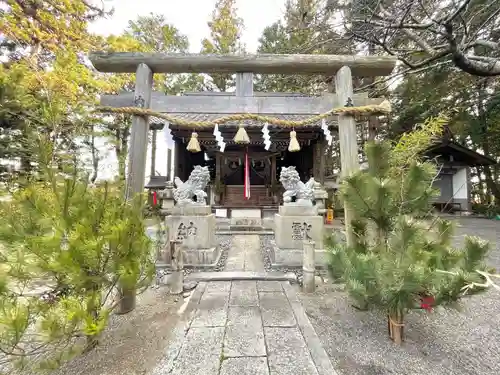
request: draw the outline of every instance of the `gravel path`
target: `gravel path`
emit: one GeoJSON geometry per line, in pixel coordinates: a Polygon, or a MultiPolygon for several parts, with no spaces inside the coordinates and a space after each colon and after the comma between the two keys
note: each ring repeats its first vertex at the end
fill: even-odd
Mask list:
{"type": "Polygon", "coordinates": [[[157,290],[150,289],[138,296],[137,307],[133,312],[125,315],[112,315],[109,326],[99,344],[95,349],[84,355],[78,357],[68,363],[52,375],[135,375],[144,374],[151,370],[161,359],[164,355],[164,350],[168,345],[173,327],[177,324],[178,318],[177,312],[182,304],[182,297],[168,295],[164,287],[157,290]]]}
{"type": "MultiPolygon", "coordinates": [[[[400,348],[389,341],[385,315],[379,312],[361,312],[352,308],[345,293],[332,284],[320,285],[316,294],[309,295],[299,294],[305,309],[313,325],[333,363],[341,375],[386,375],[390,374],[407,375],[491,375],[500,373],[500,293],[494,290],[466,299],[461,312],[439,308],[431,313],[416,311],[409,314],[405,322],[406,341],[400,348]]],[[[490,241],[493,249],[488,263],[500,270],[500,222],[481,219],[464,218],[457,220],[456,244],[462,243],[465,234],[480,236],[490,241]]]]}

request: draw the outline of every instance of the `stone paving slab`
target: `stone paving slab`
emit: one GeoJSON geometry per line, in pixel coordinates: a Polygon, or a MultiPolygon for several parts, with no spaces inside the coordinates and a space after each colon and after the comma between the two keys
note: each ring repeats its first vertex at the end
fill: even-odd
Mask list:
{"type": "Polygon", "coordinates": [[[184,343],[178,357],[173,366],[172,371],[168,374],[177,375],[182,375],[186,374],[193,375],[218,375],[219,371],[220,353],[222,346],[225,327],[204,328],[191,328],[186,336],[184,343]]]}
{"type": "Polygon", "coordinates": [[[292,327],[296,326],[296,321],[291,307],[285,294],[282,292],[259,292],[259,297],[262,316],[264,327],[292,327]]]}
{"type": "Polygon", "coordinates": [[[190,327],[224,327],[227,320],[229,301],[229,292],[207,293],[206,290],[201,299],[194,319],[190,327]]]}
{"type": "Polygon", "coordinates": [[[250,290],[251,291],[245,291],[237,290],[231,292],[230,301],[230,305],[237,306],[258,306],[259,304],[259,299],[256,291],[254,292],[250,290]]]}
{"type": "Polygon", "coordinates": [[[257,283],[256,281],[248,280],[238,280],[236,281],[232,281],[231,286],[231,291],[248,291],[257,294],[257,283]]]}
{"type": "Polygon", "coordinates": [[[221,281],[211,281],[213,282],[208,282],[206,288],[205,293],[229,293],[231,288],[231,283],[229,283],[221,281]]]}
{"type": "Polygon", "coordinates": [[[158,375],[169,374],[173,368],[186,339],[186,335],[190,328],[191,322],[196,315],[200,300],[204,293],[206,286],[206,282],[201,282],[200,281],[189,298],[186,308],[178,323],[174,328],[171,336],[172,338],[163,358],[153,371],[151,375],[158,375]]]}
{"type": "Polygon", "coordinates": [[[260,252],[260,240],[258,235],[234,235],[232,242],[232,246],[229,250],[227,260],[224,269],[226,271],[247,271],[260,272],[264,271],[264,264],[260,252]]]}
{"type": "Polygon", "coordinates": [[[268,357],[270,372],[273,375],[318,375],[318,372],[309,352],[308,348],[299,329],[295,327],[284,328],[280,327],[265,327],[264,329],[268,351],[268,357]]]}
{"type": "Polygon", "coordinates": [[[261,281],[257,281],[257,290],[260,292],[280,292],[283,290],[280,281],[275,281],[259,280],[261,281]]]}
{"type": "Polygon", "coordinates": [[[243,245],[245,250],[245,256],[244,271],[264,271],[264,263],[262,257],[260,253],[260,239],[258,235],[251,236],[235,236],[237,242],[239,238],[244,239],[243,245]]]}
{"type": "Polygon", "coordinates": [[[303,307],[299,300],[297,295],[290,284],[283,282],[282,285],[295,317],[299,328],[309,349],[312,358],[315,364],[319,374],[326,374],[335,375],[336,372],[312,325],[307,316],[303,307]]]}
{"type": "Polygon", "coordinates": [[[249,357],[266,356],[266,348],[262,326],[256,327],[252,325],[236,324],[237,325],[227,326],[225,336],[223,353],[224,357],[249,357]]]}
{"type": "Polygon", "coordinates": [[[233,282],[200,282],[191,296],[186,309],[186,318],[174,329],[174,337],[165,353],[165,358],[150,375],[304,375],[337,375],[334,370],[292,286],[287,282],[260,283],[255,281],[235,281],[233,282]],[[246,304],[250,299],[254,305],[246,304]]]}
{"type": "Polygon", "coordinates": [[[262,327],[262,321],[260,308],[257,306],[229,306],[227,326],[238,325],[245,325],[255,327],[262,327]]]}
{"type": "Polygon", "coordinates": [[[232,284],[229,304],[232,306],[259,306],[259,301],[256,283],[255,281],[233,281],[232,284]]]}
{"type": "Polygon", "coordinates": [[[223,361],[221,368],[220,375],[269,375],[269,370],[266,357],[245,357],[243,358],[229,358],[223,361]]]}

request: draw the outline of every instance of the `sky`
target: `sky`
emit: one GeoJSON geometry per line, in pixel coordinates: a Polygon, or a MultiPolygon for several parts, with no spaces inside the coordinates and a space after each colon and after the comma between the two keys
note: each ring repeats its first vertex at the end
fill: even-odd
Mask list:
{"type": "MultiPolygon", "coordinates": [[[[114,8],[114,14],[110,18],[97,20],[88,27],[90,31],[101,35],[120,34],[126,27],[129,20],[152,13],[164,15],[167,21],[177,27],[183,34],[188,36],[190,44],[190,52],[195,53],[199,52],[201,48],[201,40],[209,35],[209,29],[207,23],[210,19],[217,0],[103,0],[107,9],[114,8]]],[[[265,27],[273,23],[282,17],[284,10],[285,0],[237,0],[237,8],[238,16],[244,20],[244,28],[242,32],[242,41],[245,45],[247,52],[255,52],[258,46],[258,41],[265,27]]],[[[99,174],[99,179],[110,179],[117,173],[117,161],[112,148],[102,143],[99,148],[103,159],[100,163],[99,174]]],[[[167,149],[164,134],[159,134],[157,143],[156,170],[160,175],[166,175],[166,159],[167,149]]],[[[149,146],[148,151],[146,170],[146,181],[149,180],[150,170],[151,149],[149,146]]]]}
{"type": "MultiPolygon", "coordinates": [[[[163,14],[168,22],[174,25],[184,34],[188,36],[192,53],[199,52],[201,48],[201,40],[209,34],[207,23],[210,19],[217,0],[103,0],[107,9],[114,8],[114,15],[109,19],[101,19],[90,26],[90,31],[104,35],[121,33],[129,21],[151,13],[163,14]]],[[[255,51],[258,45],[258,40],[264,28],[277,20],[283,15],[285,0],[236,0],[238,14],[244,21],[244,28],[242,38],[249,52],[255,51]]]]}

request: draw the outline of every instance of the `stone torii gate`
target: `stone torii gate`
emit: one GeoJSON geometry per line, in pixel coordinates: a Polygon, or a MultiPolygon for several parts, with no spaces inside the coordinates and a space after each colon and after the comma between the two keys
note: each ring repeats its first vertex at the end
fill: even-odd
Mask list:
{"type": "MultiPolygon", "coordinates": [[[[395,67],[396,59],[384,56],[290,55],[218,55],[143,53],[109,53],[98,52],[91,54],[90,59],[97,71],[112,73],[136,73],[136,82],[134,94],[104,95],[101,99],[102,106],[121,107],[138,107],[171,114],[180,113],[216,113],[220,114],[247,113],[271,116],[280,114],[313,115],[324,113],[335,107],[343,107],[351,103],[357,106],[380,104],[383,99],[369,99],[366,94],[353,94],[352,76],[371,77],[389,75],[395,67]],[[237,73],[236,96],[171,96],[153,93],[153,73],[237,73]],[[253,96],[253,74],[285,74],[326,75],[335,76],[335,93],[317,97],[253,96]]],[[[148,116],[133,115],[129,153],[128,175],[126,192],[127,198],[144,190],[145,171],[148,137],[148,116]]],[[[341,175],[346,177],[359,169],[356,123],[353,116],[339,114],[338,125],[341,159],[341,175]]],[[[351,210],[345,206],[345,223],[348,243],[352,243],[351,210]]]]}

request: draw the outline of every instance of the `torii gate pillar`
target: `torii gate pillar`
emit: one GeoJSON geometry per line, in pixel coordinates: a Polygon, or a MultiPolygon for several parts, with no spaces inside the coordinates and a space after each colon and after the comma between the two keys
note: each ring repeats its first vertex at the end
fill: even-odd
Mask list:
{"type": "MultiPolygon", "coordinates": [[[[341,169],[342,178],[348,177],[360,169],[359,161],[358,148],[357,141],[356,124],[355,120],[352,116],[340,114],[338,118],[338,129],[340,149],[341,169]]],[[[353,93],[351,69],[344,65],[336,74],[335,81],[335,88],[339,101],[345,105],[352,99],[353,93]]],[[[354,235],[352,228],[353,213],[351,208],[344,201],[345,228],[347,244],[350,246],[354,245],[354,235]]]]}

